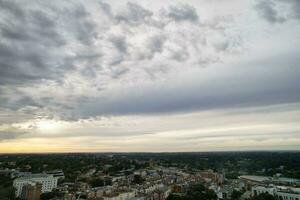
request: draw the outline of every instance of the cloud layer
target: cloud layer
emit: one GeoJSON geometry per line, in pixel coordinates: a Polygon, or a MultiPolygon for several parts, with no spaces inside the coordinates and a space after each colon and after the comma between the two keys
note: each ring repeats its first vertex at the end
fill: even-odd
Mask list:
{"type": "MultiPolygon", "coordinates": [[[[172,138],[176,135],[191,135],[205,142],[205,130],[213,128],[197,122],[191,117],[184,118],[186,125],[176,126],[180,121],[180,115],[185,116],[194,113],[201,115],[208,112],[221,114],[228,109],[235,112],[255,108],[255,113],[262,109],[279,106],[288,107],[292,106],[295,111],[299,111],[300,94],[298,89],[300,73],[299,62],[300,27],[297,23],[299,19],[299,4],[297,0],[280,1],[269,0],[237,2],[233,0],[226,3],[198,1],[179,2],[181,1],[164,2],[154,1],[150,7],[146,1],[131,2],[121,1],[117,3],[108,1],[35,1],[23,2],[0,0],[0,139],[8,151],[14,151],[13,146],[22,140],[49,139],[57,137],[83,137],[89,142],[91,138],[124,137],[131,138],[147,135],[155,140],[165,137],[172,138]],[[152,124],[143,128],[140,123],[152,124]],[[164,116],[171,116],[170,123],[164,116]],[[162,125],[158,119],[164,119],[162,125]],[[194,134],[194,130],[201,130],[194,134]]],[[[286,134],[290,137],[298,137],[298,127],[289,124],[298,118],[290,112],[290,120],[283,120],[278,128],[282,133],[269,130],[266,139],[286,134]]],[[[236,131],[223,124],[216,137],[245,137],[241,132],[239,136],[236,131]]],[[[258,129],[249,132],[249,138],[254,141],[265,127],[270,125],[263,121],[256,121],[258,129]]],[[[248,125],[241,119],[242,126],[237,132],[247,129],[248,125]]],[[[225,121],[235,118],[235,115],[227,115],[221,119],[225,121]]],[[[75,142],[65,151],[76,151],[75,142]]],[[[277,115],[287,116],[285,110],[276,111],[277,115]]],[[[116,147],[123,144],[119,141],[114,150],[123,150],[116,147]]],[[[289,141],[284,148],[295,145],[289,141]]],[[[171,151],[176,150],[169,144],[171,151]]],[[[182,150],[189,150],[183,145],[182,150]]],[[[142,147],[145,142],[140,139],[142,147]]],[[[56,147],[60,151],[64,147],[56,147]]],[[[162,146],[164,141],[158,142],[162,146]]],[[[169,150],[157,147],[164,151],[169,150]]],[[[253,143],[252,148],[257,148],[253,143]]]]}

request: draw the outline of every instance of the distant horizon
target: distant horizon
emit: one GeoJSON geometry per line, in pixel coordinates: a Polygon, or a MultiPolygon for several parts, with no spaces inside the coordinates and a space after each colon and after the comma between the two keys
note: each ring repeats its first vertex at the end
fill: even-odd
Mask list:
{"type": "Polygon", "coordinates": [[[219,150],[221,151],[197,151],[181,152],[183,151],[173,152],[125,152],[127,151],[121,152],[74,152],[76,151],[72,152],[23,152],[25,153],[20,152],[10,153],[0,153],[0,155],[9,155],[14,154],[18,155],[19,154],[24,155],[28,154],[32,155],[43,154],[178,154],[191,154],[189,153],[194,154],[200,153],[198,154],[213,153],[258,153],[262,152],[271,153],[285,153],[283,152],[290,153],[299,153],[300,151],[300,150],[253,150],[229,151],[225,151],[219,150]]]}

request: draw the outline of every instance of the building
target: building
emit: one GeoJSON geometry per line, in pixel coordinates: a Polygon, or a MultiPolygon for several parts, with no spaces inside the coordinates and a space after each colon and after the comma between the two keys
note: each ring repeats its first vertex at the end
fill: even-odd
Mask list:
{"type": "Polygon", "coordinates": [[[61,170],[54,170],[50,171],[46,171],[45,173],[51,175],[53,175],[53,177],[57,177],[59,179],[64,179],[65,177],[64,172],[61,170]]]}
{"type": "Polygon", "coordinates": [[[207,182],[214,182],[219,184],[223,184],[225,180],[225,176],[222,174],[211,171],[213,170],[209,170],[207,171],[203,171],[199,173],[200,177],[204,179],[207,182]]]}
{"type": "Polygon", "coordinates": [[[290,187],[284,186],[280,186],[268,185],[266,186],[253,186],[252,189],[252,196],[254,196],[258,195],[262,193],[267,193],[272,195],[276,197],[276,199],[281,200],[300,200],[300,188],[290,187]]]}
{"type": "Polygon", "coordinates": [[[22,199],[29,200],[40,200],[40,197],[42,188],[42,184],[34,182],[30,182],[30,183],[25,184],[22,189],[21,196],[22,199]]]}
{"type": "Polygon", "coordinates": [[[294,191],[287,189],[280,189],[276,191],[276,195],[274,196],[276,196],[278,200],[300,200],[300,192],[294,191]]]}
{"type": "Polygon", "coordinates": [[[252,196],[256,196],[261,194],[264,193],[270,194],[274,196],[275,196],[276,192],[276,190],[274,186],[272,185],[268,186],[264,186],[256,185],[258,186],[253,186],[252,189],[252,196]]]}
{"type": "Polygon", "coordinates": [[[248,185],[253,186],[251,185],[262,184],[269,184],[286,185],[296,185],[300,183],[300,179],[296,179],[283,177],[274,176],[276,177],[264,176],[259,176],[247,175],[244,175],[239,177],[239,179],[243,181],[248,185]]]}
{"type": "Polygon", "coordinates": [[[50,192],[55,188],[57,187],[57,182],[58,178],[57,177],[53,177],[53,175],[43,174],[31,174],[31,175],[18,178],[15,179],[13,183],[13,185],[16,189],[16,197],[20,197],[22,193],[23,187],[28,184],[36,183],[40,183],[42,185],[41,189],[41,193],[50,192]]]}
{"type": "Polygon", "coordinates": [[[135,197],[135,192],[131,191],[125,191],[127,192],[116,193],[112,193],[108,195],[104,195],[102,198],[104,199],[102,200],[128,200],[134,197],[135,197]]]}
{"type": "Polygon", "coordinates": [[[218,199],[230,199],[231,197],[231,195],[234,189],[231,185],[224,185],[220,186],[215,184],[213,184],[208,188],[212,190],[216,193],[218,199]]]}

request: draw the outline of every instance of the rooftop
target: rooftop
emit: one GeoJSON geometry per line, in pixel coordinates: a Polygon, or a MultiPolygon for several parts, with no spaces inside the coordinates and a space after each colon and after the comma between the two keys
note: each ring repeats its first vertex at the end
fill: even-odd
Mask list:
{"type": "Polygon", "coordinates": [[[38,173],[40,174],[31,174],[26,176],[20,177],[14,180],[20,180],[18,181],[31,179],[38,178],[50,178],[50,177],[54,178],[53,175],[38,173]]]}
{"type": "Polygon", "coordinates": [[[274,182],[289,183],[293,183],[300,182],[300,179],[289,178],[285,177],[278,177],[262,176],[247,175],[243,175],[239,177],[239,179],[243,179],[256,182],[274,182]]]}

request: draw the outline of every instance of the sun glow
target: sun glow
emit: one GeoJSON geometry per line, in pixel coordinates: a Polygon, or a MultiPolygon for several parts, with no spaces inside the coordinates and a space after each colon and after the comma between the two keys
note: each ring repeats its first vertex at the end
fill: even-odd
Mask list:
{"type": "Polygon", "coordinates": [[[38,129],[43,130],[51,130],[56,129],[60,126],[59,125],[57,122],[49,120],[44,120],[36,122],[36,125],[38,129]]]}

